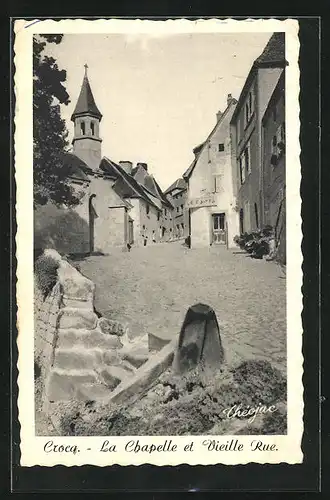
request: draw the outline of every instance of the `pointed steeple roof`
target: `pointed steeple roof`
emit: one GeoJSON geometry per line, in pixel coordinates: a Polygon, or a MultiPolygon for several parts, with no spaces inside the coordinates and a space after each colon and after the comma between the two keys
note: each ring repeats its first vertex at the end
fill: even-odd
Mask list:
{"type": "Polygon", "coordinates": [[[88,66],[85,63],[85,73],[77,103],[73,113],[70,120],[75,121],[76,116],[89,114],[101,120],[102,115],[96,105],[92,91],[90,85],[87,74],[87,70],[88,66]]]}

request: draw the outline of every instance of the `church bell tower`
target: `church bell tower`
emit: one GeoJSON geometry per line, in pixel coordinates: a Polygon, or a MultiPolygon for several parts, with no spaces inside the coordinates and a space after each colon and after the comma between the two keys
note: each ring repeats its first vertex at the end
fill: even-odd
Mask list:
{"type": "Polygon", "coordinates": [[[96,105],[89,82],[87,72],[88,67],[85,63],[85,72],[78,100],[71,119],[74,123],[73,153],[85,162],[91,169],[96,170],[99,166],[101,159],[101,146],[102,140],[99,135],[99,127],[102,115],[96,105]]]}

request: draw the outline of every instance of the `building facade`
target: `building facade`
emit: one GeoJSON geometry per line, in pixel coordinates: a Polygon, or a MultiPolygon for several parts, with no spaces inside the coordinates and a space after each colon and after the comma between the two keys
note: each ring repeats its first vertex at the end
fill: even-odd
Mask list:
{"type": "Polygon", "coordinates": [[[286,140],[285,131],[285,73],[283,72],[272,95],[262,120],[262,142],[263,164],[263,182],[264,204],[264,223],[273,227],[275,235],[275,241],[279,258],[282,262],[286,262],[286,202],[285,189],[286,183],[285,144],[286,140]]]}
{"type": "Polygon", "coordinates": [[[232,170],[231,151],[230,122],[236,106],[237,101],[229,94],[227,100],[227,107],[223,113],[218,111],[216,124],[206,140],[194,149],[195,159],[183,176],[188,185],[186,208],[188,213],[190,242],[191,248],[219,244],[225,244],[233,247],[233,240],[238,228],[238,218],[234,193],[234,179],[232,170]]]}
{"type": "Polygon", "coordinates": [[[74,124],[73,149],[72,153],[63,153],[63,160],[70,169],[70,184],[79,195],[80,203],[74,209],[51,207],[40,209],[35,212],[35,231],[37,246],[51,246],[65,253],[89,253],[96,252],[109,253],[113,247],[120,247],[128,251],[133,245],[145,246],[169,239],[169,235],[164,229],[166,223],[164,215],[165,211],[171,211],[173,207],[162,191],[154,177],[150,174],[146,163],[139,163],[133,168],[131,161],[121,161],[117,163],[106,157],[102,157],[101,147],[100,124],[102,115],[96,105],[87,74],[87,66],[85,66],[85,73],[78,100],[71,118],[74,124]]]}
{"type": "Polygon", "coordinates": [[[188,224],[186,207],[187,191],[187,182],[182,178],[178,178],[169,188],[168,187],[164,193],[170,202],[174,209],[168,214],[171,223],[170,232],[172,230],[172,235],[173,239],[177,239],[184,238],[189,235],[188,228],[188,224]]]}
{"type": "Polygon", "coordinates": [[[239,216],[239,233],[249,232],[263,227],[266,223],[264,192],[264,165],[262,149],[262,120],[272,95],[280,79],[285,67],[285,44],[284,33],[275,33],[270,39],[263,52],[254,62],[245,83],[234,113],[231,122],[232,152],[233,170],[235,178],[235,193],[237,200],[237,208],[239,216]]]}

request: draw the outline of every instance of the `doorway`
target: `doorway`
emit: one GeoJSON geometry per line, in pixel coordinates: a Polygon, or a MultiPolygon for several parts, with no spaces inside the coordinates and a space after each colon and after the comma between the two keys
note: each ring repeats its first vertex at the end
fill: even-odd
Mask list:
{"type": "Polygon", "coordinates": [[[239,214],[239,222],[240,230],[240,234],[243,234],[244,232],[244,213],[243,209],[240,209],[239,214]]]}
{"type": "Polygon", "coordinates": [[[89,197],[89,251],[91,255],[94,251],[94,230],[95,220],[98,216],[95,209],[93,205],[93,200],[96,196],[97,195],[93,194],[89,197]]]}
{"type": "Polygon", "coordinates": [[[133,218],[132,220],[129,216],[128,221],[128,244],[131,245],[134,243],[134,225],[133,218]]]}
{"type": "Polygon", "coordinates": [[[212,221],[213,235],[212,239],[213,243],[218,244],[226,244],[226,226],[225,213],[220,213],[218,214],[213,214],[212,217],[212,221]]]}

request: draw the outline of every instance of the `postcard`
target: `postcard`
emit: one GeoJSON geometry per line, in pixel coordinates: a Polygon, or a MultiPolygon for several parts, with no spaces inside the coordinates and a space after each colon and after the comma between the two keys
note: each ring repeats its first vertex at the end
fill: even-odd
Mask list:
{"type": "Polygon", "coordinates": [[[109,19],[15,20],[15,132],[14,141],[17,194],[17,254],[18,400],[21,466],[125,465],[296,464],[303,462],[301,443],[303,432],[302,280],[299,117],[298,20],[241,19],[199,19],[145,20],[109,19]]]}

